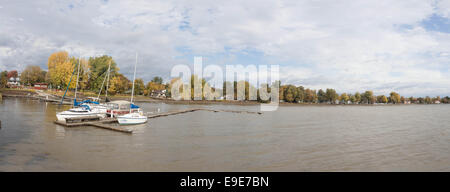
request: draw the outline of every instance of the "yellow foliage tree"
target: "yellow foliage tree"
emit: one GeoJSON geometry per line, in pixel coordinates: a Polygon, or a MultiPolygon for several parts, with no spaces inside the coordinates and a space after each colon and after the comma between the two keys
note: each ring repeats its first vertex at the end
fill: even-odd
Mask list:
{"type": "MultiPolygon", "coordinates": [[[[48,79],[51,84],[56,87],[58,87],[62,89],[66,87],[69,83],[73,71],[75,66],[73,62],[74,62],[74,59],[70,59],[67,52],[65,51],[62,51],[51,54],[48,60],[48,79]]],[[[75,88],[75,83],[71,83],[70,88],[75,88]]]]}

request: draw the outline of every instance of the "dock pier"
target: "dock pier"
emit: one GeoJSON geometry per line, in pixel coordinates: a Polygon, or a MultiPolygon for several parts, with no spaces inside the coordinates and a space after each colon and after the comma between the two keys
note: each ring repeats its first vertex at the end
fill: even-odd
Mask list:
{"type": "MultiPolygon", "coordinates": [[[[117,118],[106,118],[102,119],[97,116],[88,116],[86,117],[67,118],[65,123],[61,121],[56,121],[53,123],[60,125],[68,127],[87,126],[91,126],[104,129],[121,132],[126,133],[132,133],[132,130],[123,128],[123,127],[107,125],[114,123],[118,123],[117,118]]],[[[222,112],[240,113],[261,114],[263,114],[260,112],[243,111],[225,110],[203,109],[204,108],[192,108],[194,109],[189,109],[177,111],[168,112],[151,115],[147,115],[148,119],[167,116],[174,115],[191,112],[198,111],[222,112]]]]}

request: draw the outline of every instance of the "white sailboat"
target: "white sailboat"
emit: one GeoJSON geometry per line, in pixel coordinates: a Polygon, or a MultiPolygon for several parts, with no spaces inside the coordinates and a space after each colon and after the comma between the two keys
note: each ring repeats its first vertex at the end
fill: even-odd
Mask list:
{"type": "Polygon", "coordinates": [[[58,121],[66,121],[67,118],[82,117],[95,116],[99,116],[100,118],[104,118],[106,117],[106,113],[107,112],[102,109],[93,107],[92,108],[88,105],[82,104],[78,106],[77,102],[76,104],[77,92],[78,85],[80,66],[80,60],[79,58],[78,64],[78,68],[76,85],[73,108],[69,109],[69,110],[57,113],[56,116],[58,121]]]}
{"type": "Polygon", "coordinates": [[[121,116],[118,116],[117,118],[120,125],[125,125],[142,124],[147,122],[147,116],[143,115],[143,113],[140,109],[139,111],[139,107],[133,104],[133,100],[135,83],[137,59],[138,56],[136,52],[136,61],[134,71],[133,81],[132,90],[131,96],[130,109],[129,113],[121,116]],[[134,109],[135,109],[138,108],[138,111],[134,112],[131,111],[134,109]]]}

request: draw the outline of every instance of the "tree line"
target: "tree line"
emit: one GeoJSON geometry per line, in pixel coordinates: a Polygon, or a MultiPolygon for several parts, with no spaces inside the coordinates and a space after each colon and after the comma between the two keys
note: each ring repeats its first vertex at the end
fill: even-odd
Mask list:
{"type": "MultiPolygon", "coordinates": [[[[130,94],[132,83],[127,77],[120,73],[116,63],[112,57],[105,55],[97,57],[90,57],[87,59],[70,56],[68,52],[64,51],[60,51],[50,55],[47,63],[48,71],[42,70],[39,66],[31,65],[27,66],[20,75],[20,80],[23,85],[32,86],[37,83],[47,83],[50,88],[59,89],[65,89],[68,85],[72,76],[72,82],[69,88],[74,89],[76,84],[75,81],[79,63],[79,89],[96,92],[107,89],[104,81],[108,74],[108,69],[110,65],[110,80],[108,90],[109,94],[130,94]]],[[[336,90],[331,88],[316,90],[293,85],[283,85],[279,82],[279,97],[280,101],[292,103],[298,103],[361,104],[388,103],[396,104],[399,103],[410,103],[429,104],[438,102],[443,103],[450,103],[450,98],[447,96],[442,98],[438,97],[405,97],[395,92],[391,92],[388,96],[382,95],[376,95],[371,91],[338,94],[336,90]]],[[[241,100],[255,100],[262,101],[260,97],[259,90],[246,81],[223,82],[223,87],[215,88],[207,84],[205,79],[200,79],[195,75],[191,75],[190,90],[185,92],[187,98],[194,99],[194,82],[200,82],[204,88],[200,91],[202,99],[213,97],[218,98],[226,95],[227,87],[234,87],[234,97],[224,99],[241,100]],[[215,94],[209,95],[203,90],[206,88],[212,89],[215,94]],[[214,90],[220,90],[224,93],[220,95],[214,90]],[[238,84],[244,86],[244,89],[238,89],[238,84]],[[252,97],[250,92],[256,92],[256,96],[252,97]],[[239,95],[243,95],[243,98],[238,98],[239,95]]],[[[135,81],[135,95],[151,95],[152,91],[157,91],[166,90],[166,96],[170,97],[173,84],[180,79],[174,78],[168,83],[164,84],[162,77],[155,77],[145,85],[144,80],[138,77],[135,81]]],[[[19,77],[17,70],[0,72],[0,88],[4,88],[11,77],[15,78],[19,77]]],[[[180,92],[187,88],[182,86],[180,92]]],[[[270,88],[268,85],[267,89],[270,93],[270,88]]]]}
{"type": "Polygon", "coordinates": [[[434,97],[406,97],[402,96],[398,93],[392,91],[388,96],[382,95],[374,95],[373,91],[368,90],[362,93],[357,92],[353,93],[345,93],[339,94],[333,89],[329,88],[325,90],[319,89],[318,91],[310,89],[306,89],[302,86],[297,87],[293,85],[282,85],[279,90],[280,100],[287,102],[294,103],[318,103],[341,104],[369,104],[382,103],[386,104],[389,103],[393,104],[406,103],[429,104],[436,103],[449,103],[450,101],[449,95],[440,99],[440,96],[434,97]]]}
{"type": "MultiPolygon", "coordinates": [[[[102,88],[103,92],[106,88],[106,84],[104,81],[108,74],[108,68],[110,67],[108,93],[113,95],[131,93],[132,82],[127,77],[120,73],[116,63],[112,57],[105,55],[97,57],[90,57],[87,59],[70,56],[67,51],[54,52],[49,56],[47,64],[48,70],[46,71],[35,65],[29,65],[24,69],[20,75],[20,81],[22,85],[31,86],[37,83],[47,83],[50,88],[62,90],[69,86],[70,89],[74,89],[77,83],[75,83],[78,71],[78,64],[79,66],[79,77],[78,88],[81,90],[99,92],[102,88]],[[72,82],[69,85],[72,78],[72,82]]],[[[160,77],[155,77],[145,85],[143,79],[139,78],[135,79],[135,95],[150,95],[153,90],[162,90],[166,89],[167,84],[163,84],[163,79],[160,77]]],[[[15,71],[4,71],[0,73],[0,88],[6,87],[8,79],[11,77],[18,77],[18,73],[15,71]]]]}

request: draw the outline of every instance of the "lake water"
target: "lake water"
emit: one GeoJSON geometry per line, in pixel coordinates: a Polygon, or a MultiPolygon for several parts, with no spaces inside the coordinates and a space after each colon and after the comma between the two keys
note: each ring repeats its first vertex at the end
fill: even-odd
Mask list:
{"type": "MultiPolygon", "coordinates": [[[[131,126],[127,127],[136,131],[132,135],[91,127],[82,127],[68,128],[54,124],[55,113],[65,109],[52,104],[33,100],[4,98],[0,105],[0,118],[2,125],[0,132],[0,171],[450,171],[450,105],[406,105],[384,106],[281,106],[276,112],[265,112],[261,115],[254,114],[200,111],[152,119],[145,125],[131,126]]],[[[200,107],[208,108],[256,111],[257,106],[211,105],[181,105],[158,103],[139,103],[147,112],[161,112],[200,107]]]]}

